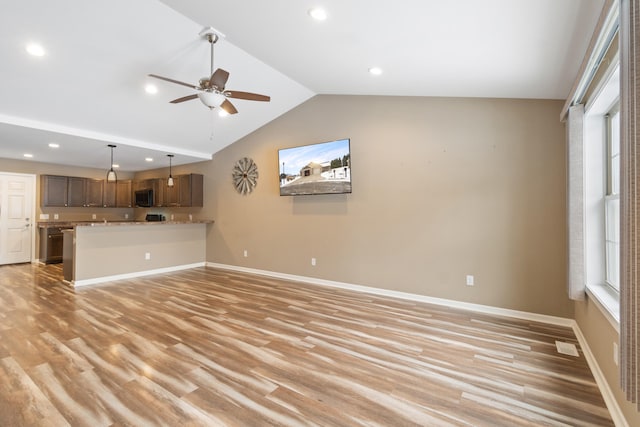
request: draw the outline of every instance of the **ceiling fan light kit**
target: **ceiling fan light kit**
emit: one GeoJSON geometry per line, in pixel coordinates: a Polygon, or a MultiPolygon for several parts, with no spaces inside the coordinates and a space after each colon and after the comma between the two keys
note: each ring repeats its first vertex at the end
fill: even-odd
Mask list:
{"type": "Polygon", "coordinates": [[[223,94],[211,92],[201,92],[197,94],[197,95],[201,102],[206,106],[210,108],[220,107],[226,99],[223,94]]]}
{"type": "Polygon", "coordinates": [[[229,72],[220,68],[214,70],[214,45],[220,38],[224,38],[224,35],[211,27],[207,27],[198,34],[210,43],[211,49],[211,56],[210,77],[204,77],[199,80],[197,85],[191,84],[165,77],[153,74],[148,76],[194,89],[198,93],[180,97],[169,102],[175,104],[195,99],[199,99],[206,106],[211,109],[218,107],[230,114],[236,114],[238,111],[228,98],[256,101],[269,102],[271,97],[267,96],[248,92],[226,90],[225,86],[229,77],[229,72]]]}

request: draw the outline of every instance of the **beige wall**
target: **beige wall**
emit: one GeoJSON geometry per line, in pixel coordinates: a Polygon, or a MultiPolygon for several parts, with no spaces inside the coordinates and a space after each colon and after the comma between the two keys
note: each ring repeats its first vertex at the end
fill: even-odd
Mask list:
{"type": "Polygon", "coordinates": [[[205,174],[205,207],[200,214],[216,220],[208,235],[207,261],[306,276],[563,317],[573,317],[573,306],[566,297],[565,190],[564,125],[557,120],[562,101],[353,96],[317,96],[213,156],[213,160],[190,166],[192,171],[205,174]],[[353,194],[345,195],[279,197],[277,149],[341,138],[351,138],[353,194]],[[259,184],[253,194],[244,197],[236,193],[231,183],[231,170],[235,161],[245,156],[253,158],[259,168],[259,184]],[[475,287],[465,287],[465,275],[475,275],[475,287]],[[317,266],[311,267],[310,258],[317,258],[317,266]]]}

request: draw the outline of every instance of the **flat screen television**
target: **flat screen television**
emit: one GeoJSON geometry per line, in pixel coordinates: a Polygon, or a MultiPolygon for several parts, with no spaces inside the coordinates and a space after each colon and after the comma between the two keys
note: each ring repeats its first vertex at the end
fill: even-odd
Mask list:
{"type": "Polygon", "coordinates": [[[318,143],[290,148],[286,148],[278,150],[278,157],[280,173],[280,196],[352,193],[351,175],[350,138],[333,141],[318,143]]]}
{"type": "Polygon", "coordinates": [[[135,196],[135,205],[138,207],[152,207],[154,202],[153,197],[153,189],[142,189],[140,190],[136,190],[134,194],[135,196]]]}

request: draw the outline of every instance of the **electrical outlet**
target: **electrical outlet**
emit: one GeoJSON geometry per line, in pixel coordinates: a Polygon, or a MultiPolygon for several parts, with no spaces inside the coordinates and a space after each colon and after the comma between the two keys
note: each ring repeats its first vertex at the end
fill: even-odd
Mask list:
{"type": "Polygon", "coordinates": [[[97,219],[97,215],[96,214],[92,214],[92,218],[93,220],[97,219]]]}
{"type": "Polygon", "coordinates": [[[244,257],[248,257],[248,252],[245,248],[243,255],[244,253],[244,257]]]}
{"type": "Polygon", "coordinates": [[[59,218],[59,214],[55,213],[54,214],[54,220],[58,220],[59,218]]]}
{"type": "Polygon", "coordinates": [[[467,275],[466,278],[466,285],[469,286],[474,286],[474,276],[472,275],[467,275]]]}
{"type": "Polygon", "coordinates": [[[146,252],[145,255],[145,260],[150,260],[151,258],[151,254],[148,252],[146,252]]]}
{"type": "Polygon", "coordinates": [[[618,365],[619,361],[619,353],[618,344],[617,342],[613,342],[613,359],[616,366],[618,365]]]}
{"type": "Polygon", "coordinates": [[[316,266],[316,258],[311,258],[311,264],[312,266],[316,266]]]}
{"type": "Polygon", "coordinates": [[[129,214],[127,213],[125,213],[124,217],[125,219],[129,219],[129,214]]]}

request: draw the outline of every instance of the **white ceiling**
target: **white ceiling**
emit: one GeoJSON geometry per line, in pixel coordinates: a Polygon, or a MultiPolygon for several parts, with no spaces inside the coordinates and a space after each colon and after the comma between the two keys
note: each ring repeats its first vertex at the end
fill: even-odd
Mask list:
{"type": "Polygon", "coordinates": [[[605,0],[400,0],[393,2],[374,0],[244,0],[128,0],[23,0],[3,3],[0,25],[0,157],[22,159],[25,152],[33,154],[33,161],[108,169],[109,155],[107,144],[117,144],[113,159],[125,172],[167,166],[166,153],[175,153],[174,165],[203,160],[317,94],[343,94],[566,99],[605,0]],[[271,103],[233,100],[240,113],[223,119],[196,100],[174,105],[167,101],[193,93],[189,88],[149,78],[151,72],[193,84],[209,73],[209,44],[197,34],[210,25],[227,36],[215,45],[215,66],[231,72],[226,88],[271,95],[271,103]],[[42,58],[32,57],[25,53],[25,45],[33,40],[42,44],[47,52],[42,58]],[[313,21],[307,13],[311,7],[321,5],[328,13],[327,21],[313,21]],[[159,88],[158,94],[148,96],[143,87],[152,81],[159,88]],[[374,65],[383,68],[382,76],[372,76],[366,71],[374,65]],[[60,143],[59,149],[47,148],[50,141],[60,143]],[[154,162],[144,162],[144,157],[154,157],[154,162]]]}

